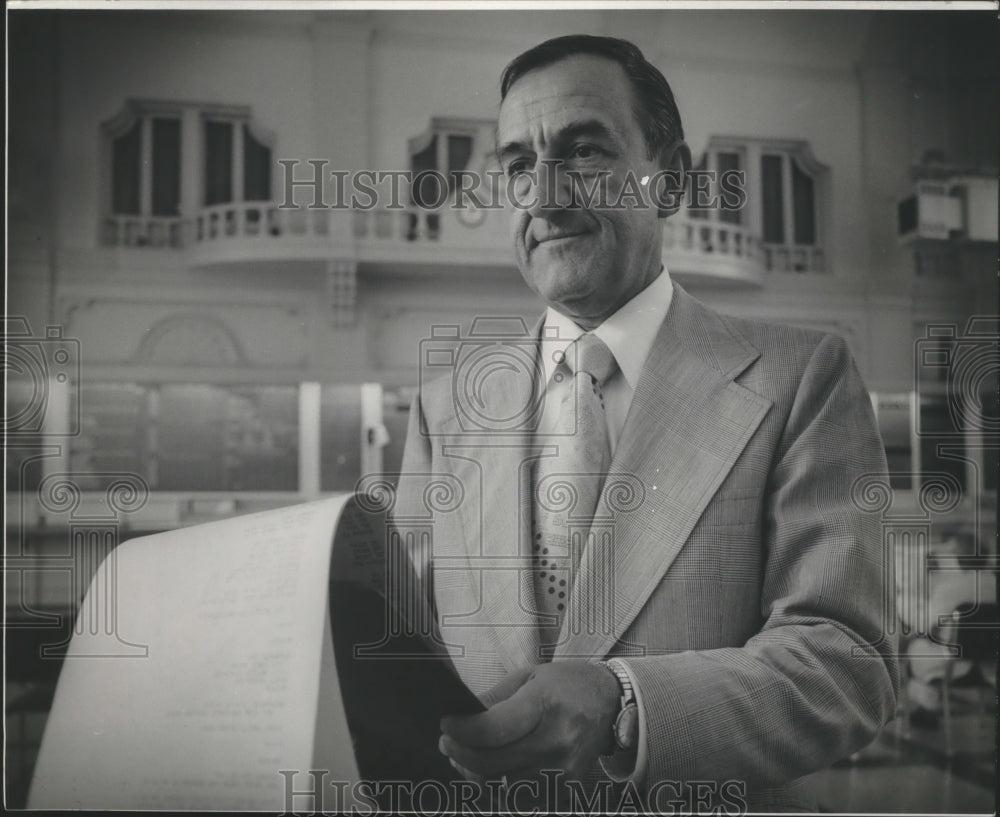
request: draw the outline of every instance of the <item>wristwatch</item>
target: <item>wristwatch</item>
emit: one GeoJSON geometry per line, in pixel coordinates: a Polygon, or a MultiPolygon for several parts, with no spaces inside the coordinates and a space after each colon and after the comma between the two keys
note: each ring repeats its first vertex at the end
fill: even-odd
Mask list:
{"type": "Polygon", "coordinates": [[[636,752],[638,741],[638,709],[635,694],[630,675],[622,663],[615,658],[600,662],[614,674],[619,683],[621,690],[620,707],[612,728],[615,745],[619,752],[636,752]]]}

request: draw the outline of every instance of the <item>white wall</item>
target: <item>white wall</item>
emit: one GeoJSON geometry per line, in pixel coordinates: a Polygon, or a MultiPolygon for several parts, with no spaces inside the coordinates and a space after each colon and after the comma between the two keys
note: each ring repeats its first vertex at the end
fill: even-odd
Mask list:
{"type": "Polygon", "coordinates": [[[299,156],[314,150],[309,129],[312,104],[309,42],[297,27],[273,26],[257,29],[227,27],[215,17],[164,14],[122,15],[96,13],[64,18],[61,25],[58,53],[60,64],[60,132],[59,169],[61,180],[59,203],[61,244],[66,247],[96,247],[96,216],[100,211],[99,190],[100,124],[120,111],[127,97],[251,105],[257,122],[277,133],[276,155],[299,156]]]}
{"type": "MultiPolygon", "coordinates": [[[[51,199],[29,193],[30,176],[14,174],[13,194],[26,229],[12,237],[11,310],[71,323],[92,351],[94,372],[135,371],[134,351],[151,326],[195,307],[232,330],[262,376],[302,377],[413,382],[404,356],[435,321],[464,322],[485,308],[529,315],[539,306],[514,274],[454,270],[444,277],[427,270],[392,276],[369,271],[359,285],[357,326],[334,330],[327,319],[322,265],[258,264],[211,270],[189,269],[172,253],[124,253],[98,247],[100,124],[118,112],[129,97],[251,105],[256,122],[276,133],[275,158],[326,159],[339,169],[407,167],[406,139],[424,131],[433,116],[491,118],[498,107],[498,75],[510,57],[544,38],[572,32],[604,33],[633,39],[662,68],[674,87],[690,144],[697,154],[712,134],[805,139],[831,171],[830,276],[770,278],[759,292],[702,291],[700,297],[732,312],[831,328],[846,334],[872,387],[901,386],[912,346],[914,321],[930,312],[958,320],[994,291],[975,269],[943,291],[914,287],[912,253],[894,239],[894,198],[906,191],[912,162],[940,142],[957,157],[981,157],[989,140],[969,132],[996,132],[996,112],[983,97],[990,78],[945,48],[923,52],[912,45],[935,41],[926,22],[869,13],[610,11],[500,12],[75,13],[58,17],[58,36],[34,62],[50,71],[54,108],[14,121],[12,144],[38,164],[46,154],[30,145],[57,144],[50,167],[51,199]],[[51,207],[57,211],[56,254],[47,254],[33,232],[45,233],[51,207]],[[962,86],[963,70],[975,81],[962,86]],[[253,320],[256,309],[272,312],[253,320]]],[[[40,108],[33,95],[21,93],[22,106],[40,108]]]]}

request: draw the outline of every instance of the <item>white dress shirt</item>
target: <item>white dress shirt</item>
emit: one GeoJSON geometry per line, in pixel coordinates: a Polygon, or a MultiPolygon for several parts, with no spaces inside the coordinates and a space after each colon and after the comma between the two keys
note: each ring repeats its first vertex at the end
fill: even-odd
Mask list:
{"type": "MultiPolygon", "coordinates": [[[[620,369],[602,386],[612,455],[616,448],[642,368],[671,303],[674,288],[665,268],[657,278],[593,331],[608,347],[615,357],[620,369]]],[[[539,432],[543,434],[555,431],[563,398],[572,387],[572,378],[565,378],[558,384],[552,377],[566,348],[586,331],[550,306],[546,313],[542,331],[541,352],[546,388],[539,432]]]]}
{"type": "MultiPolygon", "coordinates": [[[[643,366],[669,309],[673,293],[672,281],[664,268],[658,277],[593,331],[609,348],[615,357],[620,369],[602,386],[612,457],[616,449],[643,366]]],[[[564,378],[558,383],[552,377],[566,348],[585,331],[569,318],[549,306],[544,321],[540,346],[546,386],[539,431],[542,435],[555,431],[563,399],[572,387],[572,378],[564,378]]],[[[639,713],[638,748],[634,769],[616,769],[602,759],[602,766],[611,778],[620,782],[630,779],[638,785],[644,777],[647,762],[645,713],[640,690],[630,672],[639,713]]]]}

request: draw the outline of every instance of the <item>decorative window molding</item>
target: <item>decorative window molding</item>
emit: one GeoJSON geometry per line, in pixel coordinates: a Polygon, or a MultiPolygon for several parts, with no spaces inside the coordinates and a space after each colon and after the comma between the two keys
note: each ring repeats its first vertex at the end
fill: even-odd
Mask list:
{"type": "Polygon", "coordinates": [[[483,171],[493,155],[493,135],[495,124],[492,120],[467,118],[433,117],[426,131],[409,139],[407,144],[411,167],[415,173],[424,170],[435,170],[448,178],[450,188],[453,189],[452,174],[464,170],[483,171]]]}
{"type": "MultiPolygon", "coordinates": [[[[766,266],[769,271],[823,273],[829,269],[827,255],[829,214],[829,168],[814,157],[807,141],[713,136],[696,168],[715,171],[711,178],[717,180],[725,171],[734,170],[744,173],[746,197],[744,207],[736,210],[717,207],[701,210],[689,210],[692,217],[748,226],[762,241],[766,266]]],[[[708,189],[714,201],[718,199],[718,182],[714,180],[708,189]]]]}
{"type": "MultiPolygon", "coordinates": [[[[426,180],[410,190],[410,202],[417,207],[428,209],[445,197],[449,202],[457,189],[457,174],[462,171],[472,171],[482,176],[493,154],[493,136],[495,124],[492,120],[465,118],[433,117],[424,132],[407,140],[407,151],[414,180],[422,172],[431,171],[444,177],[447,184],[446,197],[436,181],[426,180]]],[[[434,240],[439,237],[440,218],[437,213],[427,212],[422,219],[419,213],[410,213],[408,239],[415,240],[422,237],[434,240]]]]}
{"type": "Polygon", "coordinates": [[[746,215],[743,208],[727,206],[724,186],[719,183],[724,174],[733,172],[746,174],[747,160],[747,150],[745,146],[737,144],[730,145],[726,144],[716,145],[713,140],[693,170],[706,173],[698,191],[692,190],[689,202],[689,216],[697,220],[707,220],[721,223],[746,226],[746,215]],[[711,206],[703,206],[701,199],[705,199],[711,206]]]}
{"type": "Polygon", "coordinates": [[[253,125],[248,108],[234,112],[204,110],[200,112],[200,135],[202,142],[201,169],[201,202],[204,206],[247,201],[269,201],[272,196],[272,147],[274,138],[272,134],[253,125]]]}
{"type": "Polygon", "coordinates": [[[142,339],[134,356],[134,362],[149,364],[175,364],[200,367],[211,366],[247,366],[247,357],[236,335],[225,322],[213,316],[196,313],[180,313],[163,318],[154,325],[142,339]]]}

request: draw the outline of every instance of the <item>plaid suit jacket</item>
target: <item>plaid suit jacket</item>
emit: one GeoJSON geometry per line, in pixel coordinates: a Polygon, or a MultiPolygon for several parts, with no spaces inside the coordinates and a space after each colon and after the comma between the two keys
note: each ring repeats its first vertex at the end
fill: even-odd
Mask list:
{"type": "MultiPolygon", "coordinates": [[[[893,714],[899,682],[895,641],[887,633],[894,594],[886,588],[880,520],[852,502],[852,485],[864,474],[887,472],[869,397],[843,340],[833,335],[721,316],[676,286],[671,307],[643,369],[592,525],[591,544],[581,563],[555,659],[622,657],[639,685],[646,718],[647,789],[660,781],[743,781],[753,808],[807,807],[787,784],[864,746],[893,714]]],[[[425,385],[414,404],[393,517],[435,607],[442,634],[461,677],[480,695],[511,671],[540,661],[531,569],[531,464],[547,452],[532,436],[540,384],[523,362],[527,347],[522,339],[494,343],[494,366],[480,344],[467,344],[471,358],[460,355],[449,375],[425,385]]]]}

